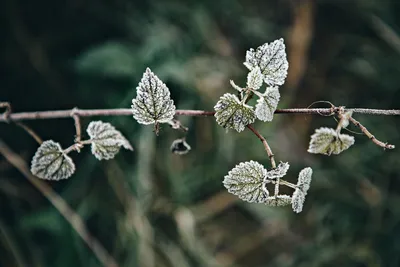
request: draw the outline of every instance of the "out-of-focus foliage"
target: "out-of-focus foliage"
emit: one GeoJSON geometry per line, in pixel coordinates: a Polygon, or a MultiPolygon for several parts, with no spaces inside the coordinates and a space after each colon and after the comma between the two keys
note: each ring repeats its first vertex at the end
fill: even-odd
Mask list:
{"type": "MultiPolygon", "coordinates": [[[[400,84],[400,2],[375,0],[177,1],[25,1],[5,0],[0,3],[2,38],[0,45],[1,63],[0,100],[11,102],[15,111],[81,108],[129,108],[144,70],[149,66],[168,87],[176,108],[212,110],[221,95],[232,90],[228,80],[246,81],[247,70],[242,66],[247,49],[284,37],[289,61],[288,77],[280,90],[281,98],[279,108],[308,106],[315,101],[326,100],[349,107],[400,108],[400,84]]],[[[98,162],[87,149],[73,155],[76,171],[71,179],[49,183],[81,216],[92,235],[98,239],[121,266],[297,266],[400,266],[400,205],[400,159],[398,150],[384,151],[362,135],[355,135],[356,143],[343,153],[329,157],[307,153],[309,138],[316,128],[337,126],[331,117],[275,115],[272,123],[255,122],[255,127],[267,138],[278,161],[289,161],[292,167],[285,177],[295,184],[298,171],[305,166],[313,167],[313,180],[301,213],[295,215],[289,207],[268,207],[262,204],[245,203],[227,192],[222,184],[224,176],[239,162],[253,160],[268,166],[268,158],[259,140],[249,131],[226,133],[212,118],[181,117],[181,122],[190,128],[186,140],[192,149],[184,156],[171,154],[171,141],[182,137],[182,133],[163,125],[157,138],[151,128],[138,124],[131,116],[99,118],[121,130],[136,151],[121,151],[114,160],[98,162]]],[[[54,207],[0,155],[0,266],[101,266],[94,255],[54,207]]],[[[72,118],[26,122],[45,140],[53,139],[64,148],[73,142],[75,132],[72,118]]],[[[0,124],[0,138],[28,162],[38,147],[33,139],[13,124],[0,124]]],[[[378,138],[399,145],[399,118],[360,115],[355,116],[378,138]]],[[[90,118],[81,118],[84,128],[90,123],[90,118]]],[[[350,125],[347,129],[359,131],[350,125]]]]}

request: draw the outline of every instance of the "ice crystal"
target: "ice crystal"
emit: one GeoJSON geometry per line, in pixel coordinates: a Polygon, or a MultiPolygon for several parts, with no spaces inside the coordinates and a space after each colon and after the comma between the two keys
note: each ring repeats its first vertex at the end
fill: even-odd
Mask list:
{"type": "Polygon", "coordinates": [[[268,121],[272,121],[274,113],[276,109],[280,99],[280,94],[278,89],[279,88],[275,86],[273,87],[267,87],[266,91],[265,92],[257,101],[255,112],[256,115],[258,119],[265,122],[268,121]]]}
{"type": "Polygon", "coordinates": [[[225,128],[229,128],[234,129],[239,132],[243,131],[246,125],[253,123],[255,119],[255,115],[252,107],[242,103],[239,100],[235,95],[229,93],[225,93],[220,99],[214,107],[215,111],[216,111],[215,116],[216,120],[218,124],[225,128]]]}
{"type": "Polygon", "coordinates": [[[270,43],[266,43],[256,49],[257,50],[252,49],[248,50],[246,54],[246,60],[244,64],[250,71],[257,67],[259,67],[263,75],[263,79],[266,84],[271,85],[283,85],[287,76],[288,68],[288,63],[286,54],[285,49],[285,45],[283,39],[281,38],[270,43]]]}
{"type": "Polygon", "coordinates": [[[69,156],[64,153],[59,143],[55,142],[52,140],[47,140],[42,143],[36,152],[32,160],[31,165],[31,172],[36,176],[42,179],[53,180],[59,180],[69,178],[75,171],[75,166],[72,160],[69,156]]]}
{"type": "Polygon", "coordinates": [[[354,144],[354,137],[344,134],[338,134],[335,130],[330,128],[324,127],[317,129],[311,138],[308,150],[309,153],[329,155],[334,154],[339,154],[343,151],[347,149],[354,144]]]}
{"type": "Polygon", "coordinates": [[[260,203],[264,203],[269,195],[269,193],[265,185],[268,182],[266,178],[267,171],[262,165],[257,162],[253,161],[243,162],[235,166],[224,178],[223,184],[229,190],[227,191],[237,196],[241,199],[248,202],[260,203]]]}
{"type": "Polygon", "coordinates": [[[133,116],[137,121],[138,123],[145,124],[165,123],[173,119],[175,113],[175,109],[174,101],[170,97],[170,92],[167,86],[148,68],[147,68],[137,88],[137,97],[132,100],[132,108],[133,116]]]}
{"type": "Polygon", "coordinates": [[[133,149],[128,140],[117,130],[110,123],[106,123],[101,121],[93,121],[88,125],[87,132],[90,137],[92,154],[99,160],[105,159],[104,160],[112,159],[119,151],[121,146],[129,150],[133,150],[133,149]]]}

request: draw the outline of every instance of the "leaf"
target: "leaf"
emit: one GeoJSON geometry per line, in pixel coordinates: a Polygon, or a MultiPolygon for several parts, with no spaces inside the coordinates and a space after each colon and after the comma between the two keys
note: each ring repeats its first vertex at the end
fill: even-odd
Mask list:
{"type": "Polygon", "coordinates": [[[133,149],[128,140],[117,130],[110,123],[106,123],[101,121],[93,121],[88,125],[87,132],[90,137],[92,154],[99,160],[106,159],[104,160],[112,159],[119,151],[121,146],[129,150],[133,150],[133,149]]]}
{"type": "Polygon", "coordinates": [[[244,64],[249,70],[253,70],[254,68],[259,67],[263,76],[264,82],[269,85],[283,85],[287,76],[288,66],[287,56],[286,56],[284,40],[282,38],[277,40],[276,40],[270,44],[266,43],[256,49],[257,50],[252,49],[248,50],[246,54],[246,60],[244,64]]]}
{"type": "Polygon", "coordinates": [[[286,175],[287,172],[289,168],[289,163],[285,162],[287,163],[280,162],[280,163],[276,168],[269,171],[268,171],[266,176],[268,179],[272,179],[281,178],[286,175]]]}
{"type": "Polygon", "coordinates": [[[137,121],[138,123],[148,125],[148,124],[165,123],[173,119],[175,113],[175,109],[174,101],[170,97],[170,92],[167,86],[148,68],[147,68],[137,88],[137,98],[132,100],[132,108],[133,116],[137,121]]]}
{"type": "Polygon", "coordinates": [[[264,203],[268,206],[286,206],[291,204],[292,202],[292,197],[288,195],[280,195],[276,196],[268,197],[264,203]]]}
{"type": "Polygon", "coordinates": [[[309,167],[307,167],[300,171],[298,178],[298,183],[297,185],[300,190],[305,194],[307,194],[308,189],[309,190],[313,172],[311,168],[309,167]]]}
{"type": "Polygon", "coordinates": [[[42,179],[51,180],[59,180],[69,178],[75,171],[75,166],[71,158],[64,153],[59,143],[55,142],[52,140],[47,140],[42,143],[36,152],[32,160],[31,165],[31,172],[36,176],[42,179]]]}
{"type": "Polygon", "coordinates": [[[183,139],[177,139],[175,140],[174,140],[170,147],[171,151],[172,152],[176,154],[182,155],[188,153],[191,149],[190,145],[183,139]]]}
{"type": "Polygon", "coordinates": [[[237,196],[241,199],[248,202],[262,203],[266,201],[267,197],[269,196],[269,192],[265,186],[269,181],[265,179],[267,171],[262,165],[257,162],[253,161],[243,162],[235,166],[224,178],[223,184],[229,190],[227,191],[237,196]]]}
{"type": "Polygon", "coordinates": [[[220,99],[217,103],[214,108],[216,112],[214,116],[215,116],[217,123],[221,126],[225,128],[229,128],[234,129],[239,132],[243,131],[245,127],[249,124],[253,123],[255,120],[255,115],[252,107],[245,104],[240,103],[239,99],[233,94],[225,93],[220,99]]]}
{"type": "Polygon", "coordinates": [[[262,86],[263,82],[263,76],[259,67],[257,66],[251,70],[248,74],[247,79],[247,87],[253,89],[253,90],[257,90],[262,86]]]}
{"type": "Polygon", "coordinates": [[[305,195],[306,196],[300,189],[296,189],[294,193],[293,192],[292,201],[292,208],[294,212],[299,213],[302,211],[305,199],[305,195]]]}
{"type": "Polygon", "coordinates": [[[308,150],[309,153],[329,155],[334,154],[339,154],[343,151],[347,149],[354,144],[354,137],[344,134],[338,134],[334,129],[322,127],[322,128],[317,129],[311,138],[308,150]]]}
{"type": "Polygon", "coordinates": [[[256,115],[258,119],[265,122],[268,121],[272,121],[274,113],[276,109],[280,99],[280,94],[277,86],[273,87],[267,87],[266,92],[263,94],[261,96],[257,101],[255,112],[256,115]]]}

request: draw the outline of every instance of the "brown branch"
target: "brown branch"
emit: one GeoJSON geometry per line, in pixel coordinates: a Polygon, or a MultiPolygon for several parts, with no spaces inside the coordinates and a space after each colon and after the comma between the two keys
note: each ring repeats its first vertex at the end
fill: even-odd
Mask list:
{"type": "Polygon", "coordinates": [[[256,130],[250,125],[247,125],[247,128],[251,130],[260,140],[262,142],[267,153],[271,163],[271,165],[273,169],[276,168],[276,164],[275,162],[274,155],[266,139],[256,130]]]}
{"type": "Polygon", "coordinates": [[[76,113],[77,109],[78,108],[74,108],[71,113],[71,117],[73,118],[76,131],[75,142],[79,143],[81,140],[81,127],[80,118],[78,114],[76,113]]]}
{"type": "MultiPolygon", "coordinates": [[[[132,116],[132,112],[131,109],[126,109],[122,108],[116,109],[82,109],[74,108],[76,109],[47,111],[28,112],[12,113],[10,114],[6,112],[0,115],[0,122],[29,120],[50,119],[65,118],[71,118],[73,114],[80,117],[107,116],[132,116]]],[[[300,114],[329,115],[333,115],[332,108],[293,108],[291,109],[277,109],[274,114],[300,114]]],[[[353,113],[367,114],[372,115],[400,115],[400,110],[384,110],[376,109],[354,108],[348,108],[344,111],[353,111],[353,113]]],[[[176,110],[176,116],[212,116],[216,113],[212,111],[194,110],[176,110]]]]}
{"type": "Polygon", "coordinates": [[[394,149],[395,147],[396,146],[386,143],[384,143],[375,138],[375,136],[370,133],[367,129],[367,128],[362,125],[361,123],[354,119],[355,118],[350,117],[349,119],[355,126],[359,127],[364,134],[374,143],[379,146],[385,149],[394,149]]]}
{"type": "Polygon", "coordinates": [[[35,139],[35,140],[38,144],[42,144],[43,142],[43,141],[35,131],[25,124],[21,122],[17,122],[19,121],[15,122],[16,125],[20,127],[28,133],[31,137],[35,139]]]}
{"type": "Polygon", "coordinates": [[[68,204],[65,200],[61,197],[49,186],[32,175],[26,163],[19,155],[15,153],[0,139],[0,153],[16,168],[21,172],[36,189],[40,191],[70,224],[93,252],[104,267],[118,267],[118,265],[114,258],[109,254],[99,241],[90,234],[83,220],[68,204]]]}

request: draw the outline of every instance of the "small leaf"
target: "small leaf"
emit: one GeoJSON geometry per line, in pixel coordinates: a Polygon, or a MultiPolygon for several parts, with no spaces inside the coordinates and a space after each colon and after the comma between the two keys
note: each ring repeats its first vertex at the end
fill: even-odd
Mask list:
{"type": "Polygon", "coordinates": [[[235,166],[224,178],[223,184],[228,190],[231,193],[238,196],[241,199],[248,202],[262,203],[266,201],[266,200],[269,195],[269,193],[265,185],[269,181],[265,179],[267,171],[262,165],[257,162],[253,161],[243,162],[235,166]]]}
{"type": "Polygon", "coordinates": [[[137,121],[138,123],[147,124],[165,123],[173,119],[175,112],[175,108],[174,101],[170,97],[170,92],[167,86],[148,68],[147,68],[137,88],[137,98],[132,100],[132,108],[133,116],[137,121]]]}
{"type": "Polygon", "coordinates": [[[182,155],[188,153],[191,149],[190,145],[183,139],[177,139],[175,140],[174,140],[170,147],[171,151],[172,152],[176,154],[182,155]]]}
{"type": "Polygon", "coordinates": [[[214,108],[216,112],[214,116],[215,116],[217,123],[221,126],[225,128],[229,128],[234,129],[239,132],[243,131],[245,127],[249,124],[253,123],[255,119],[255,115],[252,107],[245,104],[240,103],[239,99],[233,94],[225,93],[220,99],[217,103],[214,108]]]}
{"type": "Polygon", "coordinates": [[[298,178],[298,183],[297,185],[300,190],[305,194],[307,194],[308,189],[309,190],[313,172],[311,168],[309,167],[307,167],[300,171],[298,178]]]}
{"type": "Polygon", "coordinates": [[[294,212],[299,213],[302,211],[305,199],[305,195],[306,196],[300,189],[296,189],[294,193],[293,192],[292,201],[292,208],[294,212]]]}
{"type": "Polygon", "coordinates": [[[106,123],[101,121],[93,121],[88,125],[87,132],[90,137],[92,154],[99,160],[106,159],[104,160],[112,159],[119,151],[121,146],[129,150],[133,150],[133,149],[128,140],[117,130],[110,123],[106,123]]]}
{"type": "Polygon", "coordinates": [[[276,109],[280,99],[280,94],[277,86],[273,87],[269,87],[267,88],[265,93],[261,95],[263,97],[260,97],[257,101],[255,112],[256,115],[258,119],[265,122],[268,121],[272,121],[274,113],[276,109]]]}
{"type": "Polygon", "coordinates": [[[31,172],[36,176],[42,179],[51,180],[57,180],[69,178],[75,171],[75,166],[71,158],[64,153],[59,143],[55,142],[52,140],[47,140],[49,141],[44,141],[38,149],[33,158],[31,164],[31,172]]]}
{"type": "Polygon", "coordinates": [[[259,67],[263,76],[265,83],[269,85],[283,85],[287,76],[288,67],[288,63],[286,54],[285,50],[285,46],[283,38],[276,40],[270,44],[266,43],[259,47],[255,50],[251,48],[246,54],[246,60],[244,64],[249,70],[253,70],[254,68],[259,67]]]}
{"type": "Polygon", "coordinates": [[[267,176],[265,176],[269,179],[272,179],[281,178],[285,176],[289,168],[289,163],[285,162],[287,163],[280,162],[280,163],[276,168],[271,170],[267,172],[267,176]]]}
{"type": "Polygon", "coordinates": [[[291,204],[292,202],[292,197],[288,195],[280,195],[276,196],[268,197],[264,203],[268,206],[286,206],[291,204]]]}
{"type": "Polygon", "coordinates": [[[322,127],[322,128],[317,129],[311,138],[308,151],[309,153],[329,155],[334,154],[339,154],[343,151],[347,149],[354,144],[354,137],[344,134],[338,134],[334,129],[322,127]]]}
{"type": "Polygon", "coordinates": [[[247,87],[254,90],[257,90],[262,86],[263,82],[263,76],[259,67],[257,66],[251,70],[248,74],[247,79],[247,87]]]}

